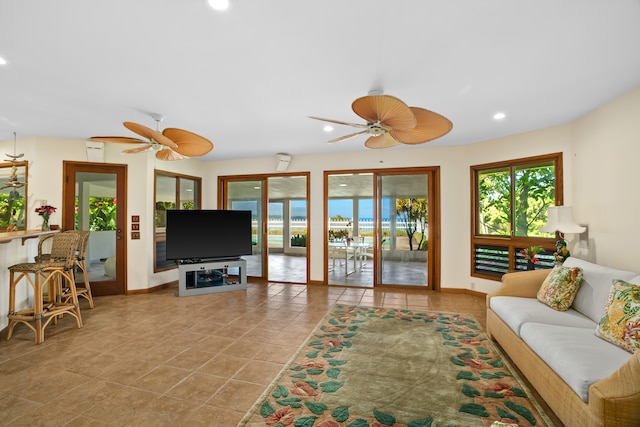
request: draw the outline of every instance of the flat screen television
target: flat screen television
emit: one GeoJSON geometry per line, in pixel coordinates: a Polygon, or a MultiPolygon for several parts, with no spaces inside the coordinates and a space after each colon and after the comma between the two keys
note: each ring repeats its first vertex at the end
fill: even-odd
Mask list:
{"type": "Polygon", "coordinates": [[[245,210],[167,210],[166,215],[166,259],[192,261],[226,259],[232,259],[252,254],[252,230],[251,211],[245,210]]]}

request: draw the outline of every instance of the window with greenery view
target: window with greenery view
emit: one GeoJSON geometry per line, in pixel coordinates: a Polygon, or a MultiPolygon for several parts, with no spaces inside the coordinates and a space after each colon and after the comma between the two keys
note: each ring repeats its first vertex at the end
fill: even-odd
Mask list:
{"type": "MultiPolygon", "coordinates": [[[[553,234],[542,233],[538,230],[547,222],[547,207],[562,204],[562,160],[561,153],[549,155],[476,166],[471,167],[473,195],[473,212],[474,228],[472,232],[473,252],[473,274],[499,276],[509,270],[519,269],[522,265],[520,250],[533,246],[540,246],[553,252],[553,234]]],[[[542,263],[539,267],[544,267],[547,263],[542,263]]]]}
{"type": "Polygon", "coordinates": [[[166,211],[178,209],[181,210],[189,210],[200,209],[201,193],[201,178],[197,177],[156,170],[155,173],[155,197],[154,204],[155,214],[154,218],[155,222],[155,232],[154,259],[155,271],[161,271],[176,268],[175,260],[166,260],[166,211]]]}
{"type": "Polygon", "coordinates": [[[27,195],[26,191],[28,162],[14,162],[0,163],[0,231],[6,231],[18,229],[23,231],[26,227],[26,216],[25,208],[27,205],[27,195]]]}

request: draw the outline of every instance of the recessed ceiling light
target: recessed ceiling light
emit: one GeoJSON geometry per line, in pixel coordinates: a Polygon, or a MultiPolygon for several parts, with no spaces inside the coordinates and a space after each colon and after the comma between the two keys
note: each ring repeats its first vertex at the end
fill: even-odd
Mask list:
{"type": "Polygon", "coordinates": [[[493,117],[496,120],[501,120],[505,118],[506,116],[506,114],[502,112],[497,112],[499,113],[495,113],[493,117]]]}
{"type": "Polygon", "coordinates": [[[208,4],[214,9],[220,11],[228,9],[229,5],[229,1],[227,0],[208,0],[208,4]]]}
{"type": "Polygon", "coordinates": [[[325,125],[323,128],[324,131],[327,132],[331,132],[335,129],[330,125],[325,125]]]}
{"type": "Polygon", "coordinates": [[[338,185],[341,187],[345,187],[348,185],[344,183],[343,183],[338,185]]]}
{"type": "Polygon", "coordinates": [[[6,65],[7,61],[2,57],[0,57],[0,65],[6,65]]]}

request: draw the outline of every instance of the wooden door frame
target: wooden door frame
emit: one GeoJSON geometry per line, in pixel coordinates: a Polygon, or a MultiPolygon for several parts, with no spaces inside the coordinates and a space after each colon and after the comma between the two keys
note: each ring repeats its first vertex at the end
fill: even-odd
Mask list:
{"type": "MultiPolygon", "coordinates": [[[[237,175],[221,176],[218,177],[218,196],[217,205],[219,209],[229,209],[227,206],[227,186],[229,182],[252,181],[261,181],[263,186],[261,202],[263,205],[263,217],[260,226],[262,237],[262,275],[258,279],[267,283],[269,274],[268,267],[268,190],[268,178],[281,177],[304,176],[306,181],[307,242],[306,251],[306,273],[307,279],[306,283],[309,283],[310,273],[310,222],[310,207],[311,203],[310,196],[310,172],[284,172],[286,173],[237,175]]],[[[299,282],[290,282],[297,285],[299,282]]]]}
{"type": "Polygon", "coordinates": [[[100,163],[69,161],[63,161],[63,181],[62,230],[75,230],[75,184],[75,175],[70,177],[71,173],[81,172],[96,173],[111,173],[117,175],[116,193],[118,197],[118,207],[116,211],[116,254],[121,254],[116,263],[116,277],[120,280],[107,281],[103,283],[108,285],[102,289],[107,291],[102,293],[99,287],[95,285],[91,292],[97,295],[128,294],[127,277],[127,235],[126,231],[127,199],[127,164],[100,163]]]}
{"type": "MultiPolygon", "coordinates": [[[[424,167],[390,168],[333,170],[325,170],[323,178],[324,228],[324,236],[328,236],[329,225],[328,220],[328,204],[329,196],[328,179],[330,175],[354,173],[371,173],[373,177],[373,188],[375,236],[374,254],[373,259],[374,264],[373,287],[390,286],[397,288],[405,287],[408,285],[389,285],[379,284],[378,266],[381,261],[381,246],[379,236],[381,231],[379,227],[379,216],[377,207],[380,197],[378,189],[378,177],[389,175],[398,175],[427,174],[430,178],[428,182],[429,206],[429,211],[428,274],[427,289],[440,291],[441,285],[441,229],[440,214],[441,210],[440,187],[440,166],[426,166],[424,167]]],[[[324,238],[324,284],[328,285],[329,278],[328,263],[328,238],[324,238]]],[[[414,289],[415,286],[408,286],[414,289]]]]}

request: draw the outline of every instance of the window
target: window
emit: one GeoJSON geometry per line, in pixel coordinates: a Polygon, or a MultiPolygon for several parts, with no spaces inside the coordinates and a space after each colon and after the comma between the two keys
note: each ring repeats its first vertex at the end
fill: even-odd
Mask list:
{"type": "Polygon", "coordinates": [[[28,205],[27,194],[28,161],[14,162],[0,163],[0,230],[5,231],[26,230],[26,219],[28,215],[25,209],[28,205]]]}
{"type": "Polygon", "coordinates": [[[156,272],[176,268],[175,260],[166,260],[166,211],[175,209],[182,210],[192,210],[201,208],[201,178],[177,174],[169,172],[155,170],[155,194],[154,207],[155,213],[154,264],[156,272]]]}
{"type": "Polygon", "coordinates": [[[542,247],[546,251],[538,256],[540,260],[536,268],[547,268],[553,265],[553,252],[555,248],[555,239],[553,234],[538,231],[547,222],[547,208],[551,206],[562,205],[562,153],[475,166],[471,166],[473,219],[472,240],[472,275],[482,277],[498,279],[507,271],[527,268],[526,262],[520,253],[522,249],[532,246],[542,247]]]}

